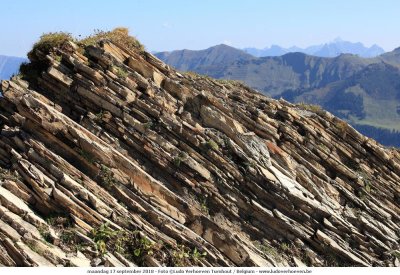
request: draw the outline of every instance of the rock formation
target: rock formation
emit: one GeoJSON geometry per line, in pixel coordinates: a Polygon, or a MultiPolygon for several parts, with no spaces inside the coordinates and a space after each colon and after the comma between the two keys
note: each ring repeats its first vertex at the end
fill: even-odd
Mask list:
{"type": "Polygon", "coordinates": [[[1,133],[0,138],[0,265],[17,266],[238,266],[399,266],[400,210],[400,152],[384,147],[358,133],[353,128],[327,112],[310,107],[271,99],[235,82],[222,81],[196,75],[179,73],[136,45],[124,43],[133,41],[124,30],[120,29],[79,42],[67,37],[39,42],[29,54],[31,62],[22,69],[23,75],[2,83],[3,96],[0,100],[1,133]]]}

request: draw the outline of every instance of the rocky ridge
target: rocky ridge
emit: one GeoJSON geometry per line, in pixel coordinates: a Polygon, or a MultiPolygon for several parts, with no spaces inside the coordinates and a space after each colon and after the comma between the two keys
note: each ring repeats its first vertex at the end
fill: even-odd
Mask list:
{"type": "MultiPolygon", "coordinates": [[[[85,45],[70,39],[63,39],[45,47],[36,47],[30,55],[32,76],[24,75],[2,83],[3,96],[0,100],[1,133],[0,138],[0,265],[9,266],[183,266],[399,266],[400,210],[400,152],[382,146],[360,134],[347,124],[327,112],[271,99],[235,82],[220,81],[192,74],[180,74],[147,52],[127,46],[120,41],[103,35],[85,45]]],[[[119,30],[119,35],[126,36],[126,31],[119,30]]]]}

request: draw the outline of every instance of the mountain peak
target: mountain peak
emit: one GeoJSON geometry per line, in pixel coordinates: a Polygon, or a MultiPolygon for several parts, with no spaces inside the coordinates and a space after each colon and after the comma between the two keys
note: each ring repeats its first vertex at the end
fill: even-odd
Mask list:
{"type": "Polygon", "coordinates": [[[335,43],[337,43],[344,42],[344,41],[341,37],[337,37],[332,41],[335,43]]]}
{"type": "Polygon", "coordinates": [[[229,45],[225,44],[221,43],[223,44],[219,44],[208,48],[209,49],[221,49],[236,50],[234,51],[238,50],[238,49],[229,45]]]}
{"type": "Polygon", "coordinates": [[[220,43],[222,44],[218,44],[212,47],[222,47],[233,48],[233,47],[228,45],[224,43],[220,43]]]}
{"type": "Polygon", "coordinates": [[[385,52],[381,47],[375,45],[369,48],[365,47],[361,42],[355,42],[357,43],[349,42],[344,40],[338,37],[331,42],[325,43],[323,44],[310,46],[306,48],[299,48],[294,46],[290,48],[284,48],[277,45],[273,45],[269,48],[267,47],[261,50],[253,48],[246,48],[243,50],[257,57],[270,56],[277,56],[282,55],[289,52],[302,52],[311,55],[322,57],[335,57],[343,53],[348,53],[355,54],[359,55],[363,57],[375,57],[385,52]]]}

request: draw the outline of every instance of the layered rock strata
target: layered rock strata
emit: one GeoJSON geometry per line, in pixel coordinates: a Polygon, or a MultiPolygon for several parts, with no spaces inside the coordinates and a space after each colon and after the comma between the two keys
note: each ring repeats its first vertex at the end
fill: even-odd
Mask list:
{"type": "Polygon", "coordinates": [[[270,99],[238,83],[219,81],[191,74],[182,74],[169,67],[147,52],[129,49],[120,44],[104,39],[85,47],[69,40],[46,52],[35,51],[36,60],[42,65],[37,79],[26,82],[19,77],[2,83],[3,96],[0,100],[1,135],[0,140],[0,265],[9,266],[171,266],[175,265],[222,266],[399,266],[400,210],[400,152],[393,149],[384,148],[327,112],[307,110],[287,102],[270,99]]]}

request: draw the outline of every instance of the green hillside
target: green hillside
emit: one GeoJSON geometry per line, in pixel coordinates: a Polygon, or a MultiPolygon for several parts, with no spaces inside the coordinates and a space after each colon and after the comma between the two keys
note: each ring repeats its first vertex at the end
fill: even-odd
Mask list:
{"type": "Polygon", "coordinates": [[[366,66],[377,61],[376,59],[369,59],[361,58],[355,55],[348,54],[344,54],[334,58],[328,58],[312,56],[301,53],[289,53],[282,56],[274,57],[266,57],[256,58],[249,55],[240,50],[224,45],[220,45],[201,51],[191,51],[187,50],[159,53],[155,55],[170,65],[182,71],[194,71],[201,74],[205,74],[217,78],[240,80],[268,95],[275,96],[287,91],[293,90],[315,88],[320,87],[332,82],[343,79],[352,75],[366,66]]]}
{"type": "Polygon", "coordinates": [[[344,54],[334,58],[319,57],[307,55],[302,53],[290,53],[280,56],[255,58],[237,49],[224,45],[220,45],[201,51],[176,51],[168,53],[158,53],[157,56],[168,64],[182,71],[192,71],[217,78],[239,80],[267,95],[277,98],[282,97],[291,102],[300,102],[319,105],[349,122],[365,134],[373,137],[387,145],[400,145],[400,48],[382,55],[375,58],[362,58],[356,55],[344,54]],[[399,140],[395,142],[388,142],[384,140],[399,140]]]}
{"type": "Polygon", "coordinates": [[[290,92],[283,93],[281,96],[293,102],[304,102],[321,105],[324,108],[354,124],[365,125],[400,131],[400,70],[396,67],[386,63],[376,63],[368,66],[353,76],[341,81],[331,83],[321,88],[296,93],[290,92]]]}

